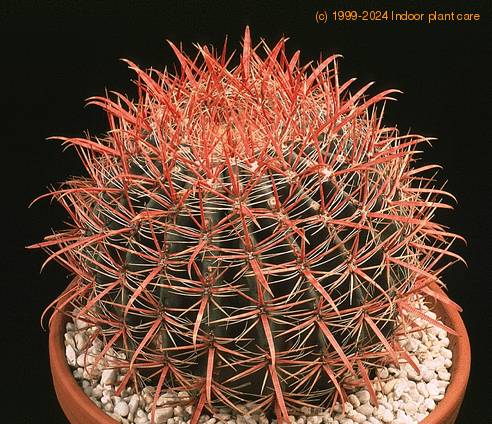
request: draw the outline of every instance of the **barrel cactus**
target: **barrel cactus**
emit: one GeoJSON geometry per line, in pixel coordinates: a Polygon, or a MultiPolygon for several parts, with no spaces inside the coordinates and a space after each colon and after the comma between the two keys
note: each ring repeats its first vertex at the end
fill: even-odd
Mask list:
{"type": "Polygon", "coordinates": [[[118,393],[131,383],[138,391],[147,384],[156,386],[156,397],[165,389],[189,392],[193,398],[195,424],[203,411],[227,406],[241,413],[241,404],[288,423],[288,415],[304,406],[328,407],[346,396],[346,388],[364,384],[374,396],[369,379],[376,368],[387,361],[411,360],[397,343],[396,318],[409,320],[408,312],[432,322],[412,305],[411,297],[421,294],[452,302],[433,291],[429,284],[439,282],[443,269],[459,258],[448,249],[457,236],[432,220],[437,208],[450,208],[443,199],[453,197],[434,184],[434,165],[415,167],[418,146],[429,139],[415,134],[400,135],[396,128],[382,126],[383,103],[398,90],[387,90],[371,97],[365,95],[371,84],[349,93],[353,79],[340,83],[336,55],[314,64],[300,65],[298,51],[288,58],[283,38],[271,49],[263,42],[253,48],[247,28],[237,65],[233,56],[199,45],[197,58],[190,58],[170,42],[182,69],[177,73],[146,71],[127,61],[137,76],[138,100],[119,94],[90,98],[89,103],[102,107],[109,116],[109,130],[102,138],[57,138],[78,151],[88,175],[71,179],[45,196],[53,196],[69,213],[71,226],[35,245],[49,251],[48,261],[55,259],[71,272],[74,282],[58,300],[74,306],[74,316],[95,326],[103,342],[102,354],[110,349],[125,355],[118,364],[125,376],[118,386],[118,393]]]}

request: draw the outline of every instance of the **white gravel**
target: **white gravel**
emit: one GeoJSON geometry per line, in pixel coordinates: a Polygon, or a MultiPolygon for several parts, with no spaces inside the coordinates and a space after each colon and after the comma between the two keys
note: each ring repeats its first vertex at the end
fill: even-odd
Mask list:
{"type": "MultiPolygon", "coordinates": [[[[452,351],[448,348],[449,340],[445,331],[439,327],[428,326],[426,322],[418,318],[414,318],[415,322],[426,330],[406,334],[398,340],[421,370],[418,374],[407,362],[401,362],[399,367],[392,365],[379,368],[372,383],[378,399],[378,407],[372,404],[368,390],[359,390],[350,394],[344,408],[338,403],[333,407],[332,415],[329,409],[323,412],[302,408],[300,414],[290,416],[291,424],[380,424],[384,423],[403,424],[415,424],[420,422],[435,408],[437,403],[443,398],[451,377],[449,370],[452,364],[452,351]]],[[[124,358],[124,354],[118,353],[110,348],[103,360],[94,370],[92,365],[97,354],[101,352],[102,344],[101,340],[96,338],[91,346],[87,346],[89,338],[94,332],[95,328],[80,320],[66,324],[65,342],[67,362],[73,370],[73,375],[87,395],[99,407],[118,422],[128,424],[150,424],[150,417],[155,387],[148,386],[143,388],[139,394],[133,393],[133,387],[126,388],[119,397],[115,395],[116,386],[124,377],[118,370],[110,368],[113,361],[124,358]]],[[[192,406],[174,406],[180,401],[185,401],[189,399],[188,393],[167,391],[158,398],[155,416],[155,424],[189,424],[193,410],[192,406]]],[[[212,417],[205,414],[200,417],[200,424],[270,424],[264,414],[248,414],[245,407],[245,415],[237,415],[227,408],[219,408],[219,412],[212,417]]],[[[435,319],[436,315],[424,305],[420,306],[427,315],[435,319]]],[[[272,424],[276,424],[276,420],[272,419],[272,424]]]]}

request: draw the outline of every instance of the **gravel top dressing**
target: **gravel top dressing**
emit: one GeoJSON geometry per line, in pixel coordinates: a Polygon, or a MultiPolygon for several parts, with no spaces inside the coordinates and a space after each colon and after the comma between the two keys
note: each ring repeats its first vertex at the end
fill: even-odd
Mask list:
{"type": "MultiPolygon", "coordinates": [[[[348,401],[343,405],[337,402],[334,407],[326,410],[315,410],[303,407],[299,414],[290,416],[291,422],[298,424],[378,424],[382,423],[411,424],[420,422],[435,408],[437,403],[443,398],[451,376],[449,370],[452,364],[452,352],[448,348],[449,342],[446,331],[438,327],[430,326],[418,317],[413,317],[416,324],[426,328],[416,332],[406,328],[399,341],[419,369],[418,373],[408,362],[400,362],[398,369],[393,365],[379,368],[376,376],[372,381],[378,401],[378,406],[372,405],[368,390],[360,390],[349,392],[348,401]]],[[[91,346],[86,346],[90,335],[94,333],[96,327],[88,327],[84,321],[77,320],[66,324],[65,342],[67,362],[73,370],[73,375],[85,392],[95,404],[118,422],[128,424],[150,424],[155,388],[147,385],[137,395],[132,387],[127,387],[119,396],[115,396],[115,386],[124,379],[117,369],[103,368],[110,366],[111,362],[120,359],[125,359],[123,355],[110,349],[96,369],[91,369],[96,355],[101,352],[102,341],[96,337],[91,346]]],[[[163,391],[157,402],[155,413],[155,424],[189,423],[193,408],[190,404],[192,400],[187,392],[163,391]]],[[[245,412],[241,416],[226,408],[219,408],[218,413],[211,417],[205,414],[200,417],[200,423],[207,424],[223,423],[228,424],[268,424],[269,421],[264,414],[248,413],[248,404],[239,407],[245,412]]],[[[421,300],[418,307],[427,315],[435,320],[436,316],[421,300]]],[[[271,424],[277,424],[275,418],[271,424]]]]}

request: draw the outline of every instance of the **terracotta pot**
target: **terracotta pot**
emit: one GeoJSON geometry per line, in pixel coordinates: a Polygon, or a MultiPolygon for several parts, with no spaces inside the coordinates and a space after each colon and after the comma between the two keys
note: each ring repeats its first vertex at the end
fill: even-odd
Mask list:
{"type": "MultiPolygon", "coordinates": [[[[50,362],[54,386],[58,399],[63,411],[71,424],[114,424],[117,422],[101,410],[87,397],[74,378],[65,357],[64,335],[67,318],[63,313],[55,312],[50,326],[49,345],[50,362]]],[[[464,396],[469,375],[471,358],[469,341],[465,326],[459,314],[453,309],[441,303],[437,303],[434,308],[435,313],[440,317],[443,322],[458,332],[459,337],[449,335],[450,343],[450,348],[453,352],[453,365],[451,370],[452,376],[451,382],[447,389],[444,399],[439,402],[435,410],[424,419],[420,424],[450,424],[454,423],[464,396]]]]}

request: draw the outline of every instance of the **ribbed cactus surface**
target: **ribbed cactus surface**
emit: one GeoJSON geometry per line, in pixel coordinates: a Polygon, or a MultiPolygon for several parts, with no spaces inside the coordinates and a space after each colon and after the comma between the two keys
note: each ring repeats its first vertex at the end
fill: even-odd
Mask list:
{"type": "Polygon", "coordinates": [[[127,354],[126,375],[118,390],[129,384],[157,384],[158,389],[187,390],[195,396],[195,422],[203,408],[249,404],[285,420],[289,412],[307,405],[329,407],[335,398],[344,397],[344,385],[369,384],[369,373],[383,360],[405,358],[394,338],[396,314],[416,313],[408,299],[419,293],[436,296],[428,287],[449,263],[442,258],[458,259],[448,248],[454,236],[432,220],[435,208],[448,207],[440,198],[449,194],[434,187],[433,166],[414,167],[418,144],[428,139],[418,135],[399,135],[397,129],[382,126],[382,101],[390,99],[391,89],[367,98],[369,84],[350,94],[351,80],[340,84],[335,55],[315,65],[299,65],[299,52],[287,58],[283,39],[270,50],[263,42],[253,49],[247,28],[238,66],[223,50],[220,55],[203,46],[192,60],[171,44],[182,67],[179,75],[142,70],[128,61],[138,77],[138,101],[119,94],[89,100],[108,112],[110,129],[103,138],[60,138],[77,149],[89,175],[71,180],[52,194],[69,212],[73,226],[38,243],[75,275],[68,300],[79,307],[79,315],[99,326],[107,349],[114,348],[127,354]]]}

